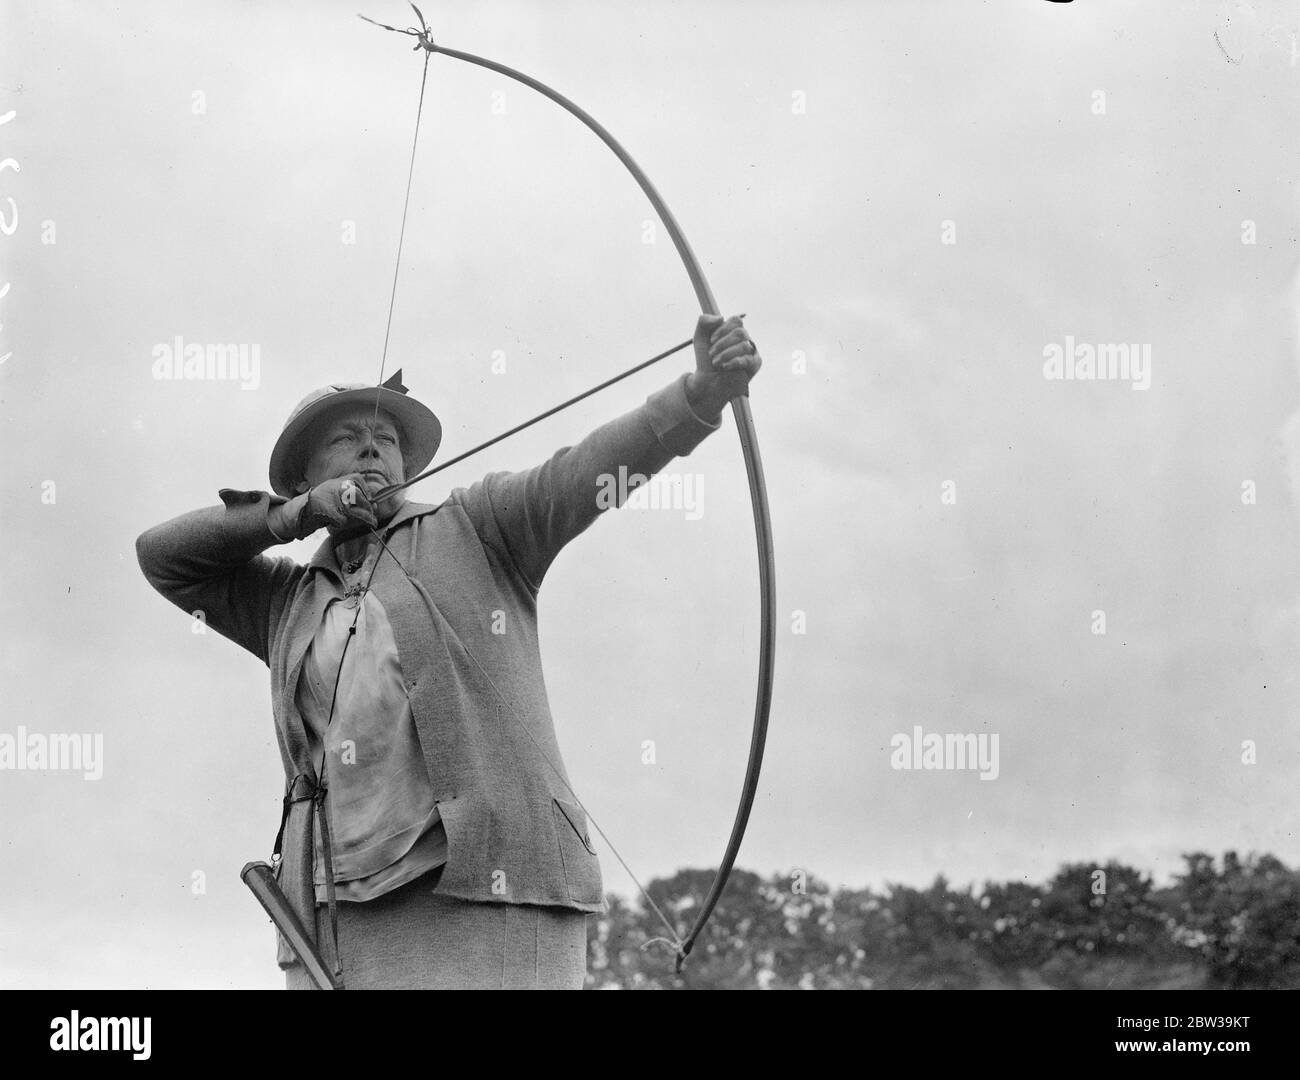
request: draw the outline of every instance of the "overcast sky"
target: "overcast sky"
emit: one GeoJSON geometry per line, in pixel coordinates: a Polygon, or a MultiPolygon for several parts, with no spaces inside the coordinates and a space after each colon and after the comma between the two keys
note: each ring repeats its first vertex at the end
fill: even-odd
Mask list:
{"type": "MultiPolygon", "coordinates": [[[[744,311],[766,362],[751,395],[772,505],[779,593],[777,679],[767,763],[739,865],[764,873],[802,869],[840,886],[1046,878],[1064,861],[1123,859],[1166,880],[1186,850],[1268,851],[1297,863],[1297,501],[1300,497],[1296,7],[1213,3],[751,3],[442,3],[426,7],[437,41],[523,69],[575,99],[625,142],[677,213],[727,313],[744,311]],[[891,738],[923,730],[998,735],[999,775],[891,768],[891,738]],[[1149,383],[1046,379],[1045,353],[1074,344],[1146,346],[1149,383]]],[[[153,594],[137,568],[133,540],[149,525],[216,500],[219,487],[266,488],[268,451],[294,403],[316,385],[377,379],[421,67],[407,40],[359,22],[356,11],[405,27],[412,14],[395,0],[265,4],[34,5],[3,15],[0,150],[0,217],[14,234],[0,237],[0,331],[5,583],[0,593],[0,731],[102,735],[103,775],[0,770],[0,986],[279,986],[272,931],[236,875],[246,860],[269,857],[283,783],[264,666],[153,594]],[[224,381],[155,379],[155,350],[176,340],[257,346],[256,378],[224,381]]],[[[689,336],[698,310],[679,261],[628,174],[582,126],[543,98],[492,73],[433,58],[387,366],[441,416],[448,456],[689,336]]],[[[744,470],[731,419],[674,469],[701,484],[702,512],[624,508],[572,543],[547,578],[540,606],[549,695],[573,783],[600,824],[642,879],[717,862],[732,824],[750,735],[758,636],[757,568],[744,470]]],[[[415,488],[425,503],[494,469],[529,467],[686,370],[679,356],[415,488]]],[[[633,888],[607,851],[601,858],[610,890],[633,888]]]]}

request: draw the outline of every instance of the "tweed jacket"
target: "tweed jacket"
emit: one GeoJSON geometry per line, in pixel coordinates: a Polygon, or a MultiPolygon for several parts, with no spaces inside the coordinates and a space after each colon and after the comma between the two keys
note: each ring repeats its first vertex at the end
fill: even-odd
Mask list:
{"type": "MultiPolygon", "coordinates": [[[[562,547],[590,525],[607,504],[597,492],[621,471],[651,476],[721,426],[696,417],[686,400],[684,375],[634,409],[525,472],[491,474],[434,506],[407,502],[380,531],[393,556],[381,555],[370,586],[391,622],[422,753],[448,839],[448,859],[435,891],[470,901],[558,906],[589,913],[604,909],[602,879],[583,813],[570,790],[547,701],[538,645],[537,598],[545,573],[562,547]]],[[[334,590],[323,587],[322,576],[342,579],[329,538],[306,564],[262,553],[278,542],[265,524],[270,505],[285,500],[264,492],[221,490],[222,505],[194,511],[143,532],[136,543],[145,577],[164,597],[258,657],[269,666],[274,719],[286,782],[286,798],[314,779],[304,722],[295,705],[295,691],[306,652],[334,590]]],[[[279,875],[281,887],[309,933],[314,927],[312,801],[303,798],[288,805],[279,875]]],[[[293,955],[280,940],[280,966],[293,964],[293,955]]]]}

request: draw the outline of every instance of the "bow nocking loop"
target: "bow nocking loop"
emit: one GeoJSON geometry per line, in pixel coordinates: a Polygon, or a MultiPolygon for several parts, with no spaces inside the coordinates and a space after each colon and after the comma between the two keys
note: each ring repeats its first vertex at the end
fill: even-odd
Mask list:
{"type": "Polygon", "coordinates": [[[438,50],[431,37],[431,30],[426,20],[416,5],[411,2],[411,6],[420,20],[421,28],[410,27],[403,29],[381,23],[364,15],[358,14],[358,17],[372,24],[387,30],[412,36],[417,39],[417,44],[413,47],[413,51],[417,51],[422,48],[427,52],[432,53],[438,50]]]}

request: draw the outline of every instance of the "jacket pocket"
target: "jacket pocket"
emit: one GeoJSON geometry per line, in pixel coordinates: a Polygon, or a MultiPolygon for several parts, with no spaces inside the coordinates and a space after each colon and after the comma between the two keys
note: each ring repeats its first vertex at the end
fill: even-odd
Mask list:
{"type": "Polygon", "coordinates": [[[301,963],[292,947],[276,927],[275,933],[277,948],[276,959],[278,968],[285,970],[301,963]]]}
{"type": "Polygon", "coordinates": [[[602,885],[599,864],[587,830],[587,816],[577,804],[553,798],[553,813],[561,861],[563,866],[567,891],[570,899],[579,903],[594,904],[603,902],[602,885]]]}

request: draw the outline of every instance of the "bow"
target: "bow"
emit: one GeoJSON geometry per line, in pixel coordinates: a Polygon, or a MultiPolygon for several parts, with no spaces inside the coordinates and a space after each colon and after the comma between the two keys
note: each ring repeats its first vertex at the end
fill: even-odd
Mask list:
{"type": "MultiPolygon", "coordinates": [[[[757,790],[771,706],[775,647],[775,577],[774,550],[767,493],[755,428],[747,396],[742,394],[730,401],[742,448],[748,480],[758,552],[761,628],[755,711],[745,778],[731,833],[714,879],[694,923],[684,938],[675,941],[676,969],[679,973],[725,888],[741,844],[757,790]]],[[[703,314],[718,316],[720,311],[701,266],[677,221],[643,169],[609,131],[578,105],[542,82],[503,64],[436,44],[421,11],[412,3],[421,27],[401,30],[360,15],[363,20],[386,29],[416,37],[415,50],[425,50],[425,73],[430,55],[442,55],[496,72],[539,92],[582,122],[619,158],[650,202],[683,263],[703,314]]]]}

